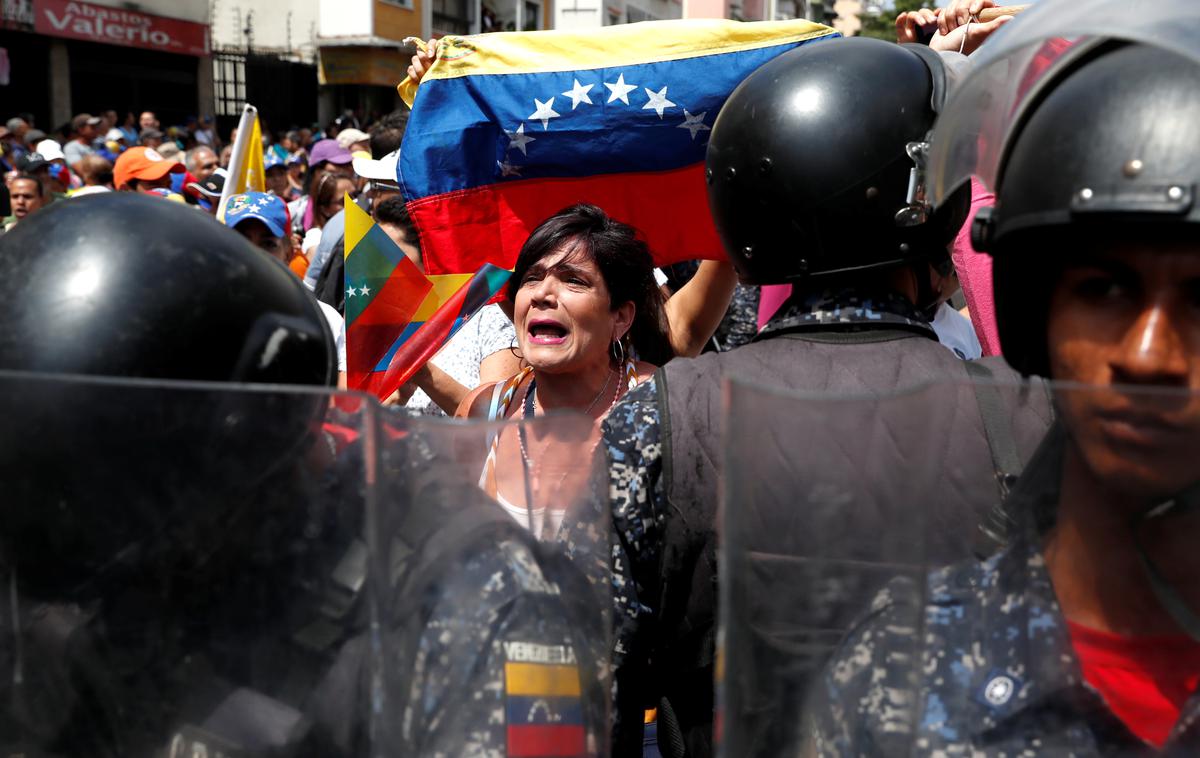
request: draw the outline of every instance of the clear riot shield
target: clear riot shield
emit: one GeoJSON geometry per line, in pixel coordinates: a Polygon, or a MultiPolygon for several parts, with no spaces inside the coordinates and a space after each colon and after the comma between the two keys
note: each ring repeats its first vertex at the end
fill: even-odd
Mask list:
{"type": "MultiPolygon", "coordinates": [[[[718,740],[723,757],[799,755],[809,733],[805,718],[806,700],[824,664],[856,619],[886,585],[892,592],[897,624],[914,631],[907,641],[915,645],[921,607],[926,528],[918,503],[927,500],[938,483],[938,451],[945,445],[932,432],[945,424],[947,410],[936,391],[920,391],[895,397],[804,397],[734,382],[728,387],[726,420],[727,446],[719,564],[721,588],[718,740]]],[[[907,727],[913,716],[901,701],[884,705],[907,727]]],[[[905,671],[894,686],[903,693],[916,671],[905,671]]]]}
{"type": "Polygon", "coordinates": [[[1056,418],[1008,491],[1003,504],[1010,523],[1005,546],[984,557],[970,556],[974,530],[961,530],[963,557],[950,560],[935,504],[959,470],[953,449],[970,441],[949,438],[956,395],[976,388],[949,382],[888,396],[854,397],[803,396],[734,383],[729,390],[722,535],[718,736],[721,756],[1010,755],[1032,748],[1040,754],[1140,754],[1148,740],[1171,754],[1193,754],[1200,746],[1192,703],[1156,729],[1129,707],[1127,684],[1105,676],[1107,655],[1153,641],[1155,687],[1178,678],[1185,693],[1200,677],[1200,559],[1193,548],[1200,531],[1200,394],[1169,390],[1051,386],[1056,418]]]}
{"type": "Polygon", "coordinates": [[[0,754],[50,756],[366,756],[367,708],[357,688],[337,692],[338,708],[358,717],[353,725],[332,722],[316,694],[327,690],[343,645],[366,630],[364,513],[369,491],[364,445],[376,408],[356,401],[352,410],[333,408],[331,393],[314,390],[94,379],[0,373],[0,500],[0,570],[4,597],[0,634],[0,754]]]}
{"type": "Polygon", "coordinates": [[[383,427],[379,495],[372,513],[373,574],[381,601],[377,630],[383,665],[375,685],[381,699],[378,738],[384,754],[412,756],[475,755],[607,757],[608,753],[611,613],[611,530],[602,453],[597,452],[598,435],[591,420],[574,414],[506,424],[456,421],[392,416],[383,427]]]}

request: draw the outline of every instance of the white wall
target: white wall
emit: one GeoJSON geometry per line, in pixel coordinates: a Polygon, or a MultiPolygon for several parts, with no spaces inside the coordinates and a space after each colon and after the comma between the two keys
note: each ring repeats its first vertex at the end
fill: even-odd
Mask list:
{"type": "Polygon", "coordinates": [[[245,47],[247,40],[244,33],[248,16],[251,20],[253,49],[290,50],[303,57],[311,57],[316,47],[315,38],[319,31],[319,14],[320,0],[213,0],[212,38],[214,47],[245,47]]]}
{"type": "Polygon", "coordinates": [[[650,20],[678,19],[682,17],[682,0],[558,0],[555,4],[555,29],[581,29],[594,28],[612,23],[612,13],[619,13],[615,23],[623,23],[650,20]]]}
{"type": "MultiPolygon", "coordinates": [[[[316,0],[319,4],[318,35],[322,37],[342,37],[369,36],[374,34],[373,13],[373,0],[316,0]]],[[[232,2],[237,0],[218,0],[222,2],[232,2]]]]}
{"type": "Polygon", "coordinates": [[[554,28],[562,30],[581,30],[595,28],[604,25],[604,17],[605,9],[603,0],[555,0],[554,7],[554,28]]]}

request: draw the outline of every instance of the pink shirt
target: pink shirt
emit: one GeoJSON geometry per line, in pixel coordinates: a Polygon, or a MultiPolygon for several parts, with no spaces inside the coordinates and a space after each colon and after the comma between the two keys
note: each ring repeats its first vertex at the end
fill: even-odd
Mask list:
{"type": "Polygon", "coordinates": [[[995,314],[992,280],[992,260],[989,255],[975,251],[970,240],[970,232],[973,220],[979,208],[993,205],[996,197],[979,182],[972,178],[972,203],[968,219],[955,241],[952,256],[969,310],[970,318],[980,342],[983,356],[997,355],[1001,353],[995,314]]]}
{"type": "Polygon", "coordinates": [[[758,327],[760,331],[763,327],[778,310],[791,294],[793,285],[765,285],[760,288],[760,296],[758,316],[758,327]]]}

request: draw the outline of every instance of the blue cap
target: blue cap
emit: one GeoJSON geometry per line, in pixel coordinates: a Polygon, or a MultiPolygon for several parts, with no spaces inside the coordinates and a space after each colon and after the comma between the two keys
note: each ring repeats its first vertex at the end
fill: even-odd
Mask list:
{"type": "Polygon", "coordinates": [[[275,237],[286,237],[288,233],[289,219],[287,207],[284,201],[276,196],[259,192],[251,192],[231,196],[225,211],[225,222],[231,228],[248,219],[255,219],[263,222],[275,237]]]}
{"type": "Polygon", "coordinates": [[[265,155],[264,166],[264,170],[267,171],[277,167],[285,167],[285,161],[273,150],[268,150],[265,155]]]}

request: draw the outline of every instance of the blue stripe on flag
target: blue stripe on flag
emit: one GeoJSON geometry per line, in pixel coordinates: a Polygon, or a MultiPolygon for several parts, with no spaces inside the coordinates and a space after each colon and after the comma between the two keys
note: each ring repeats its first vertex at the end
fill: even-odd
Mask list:
{"type": "MultiPolygon", "coordinates": [[[[568,177],[677,169],[703,161],[709,132],[728,94],[751,72],[796,44],[790,44],[624,67],[561,72],[466,76],[425,82],[401,156],[399,173],[408,200],[500,182],[539,177],[568,177]]],[[[808,44],[835,37],[823,37],[798,44],[808,44]]]]}

